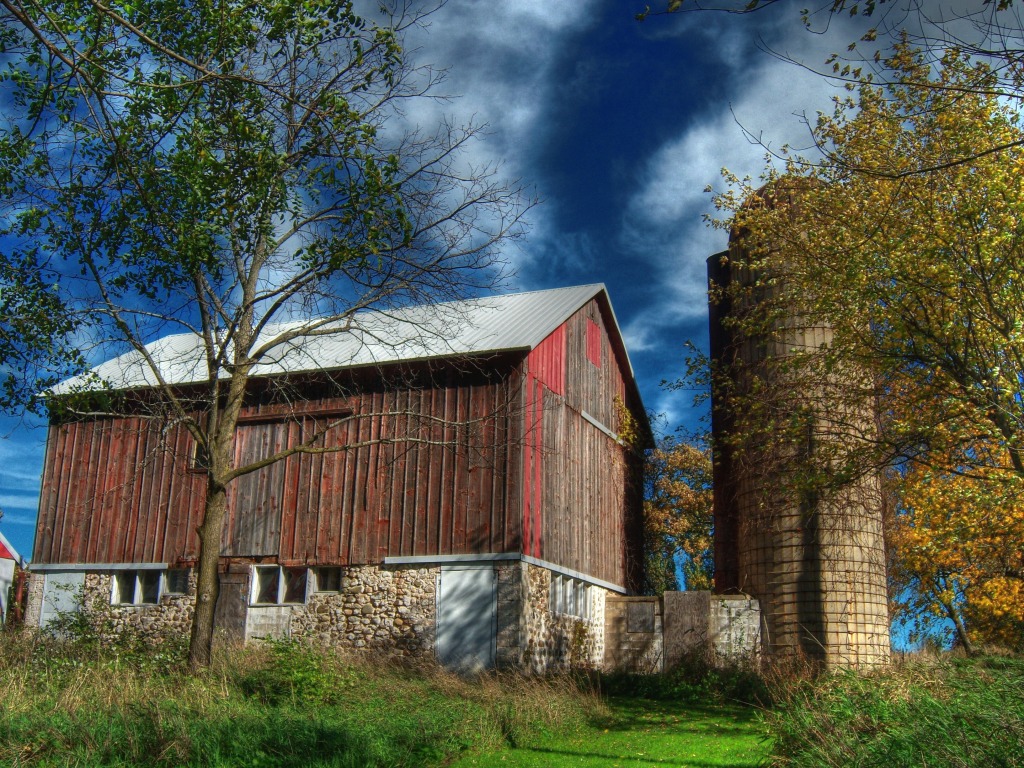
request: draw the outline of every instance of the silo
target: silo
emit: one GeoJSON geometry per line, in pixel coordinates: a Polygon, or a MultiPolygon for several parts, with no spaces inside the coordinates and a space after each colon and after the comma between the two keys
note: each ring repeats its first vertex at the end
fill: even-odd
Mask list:
{"type": "Polygon", "coordinates": [[[729,319],[779,296],[779,275],[770,280],[750,269],[742,237],[734,233],[728,250],[707,260],[713,299],[710,307],[713,383],[714,488],[716,592],[744,592],[761,601],[764,650],[773,658],[794,657],[834,667],[869,667],[887,662],[890,650],[880,475],[874,469],[842,475],[842,483],[828,477],[830,462],[844,455],[846,442],[869,438],[875,427],[873,399],[848,396],[852,392],[870,392],[852,368],[832,368],[827,374],[808,378],[800,364],[832,342],[832,329],[793,305],[769,315],[756,335],[738,329],[729,319]],[[729,403],[742,401],[744,410],[738,411],[729,403]]]}

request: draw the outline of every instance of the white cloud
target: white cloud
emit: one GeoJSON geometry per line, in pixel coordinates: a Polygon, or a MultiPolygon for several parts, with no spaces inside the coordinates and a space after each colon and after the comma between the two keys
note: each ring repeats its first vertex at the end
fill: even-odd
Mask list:
{"type": "MultiPolygon", "coordinates": [[[[828,111],[838,86],[813,72],[762,52],[752,60],[745,61],[744,77],[732,80],[732,91],[724,95],[719,109],[684,127],[678,136],[652,153],[627,207],[621,230],[623,243],[648,263],[655,277],[655,302],[632,320],[626,330],[635,349],[644,350],[657,344],[656,333],[677,324],[694,321],[706,315],[706,258],[727,245],[725,232],[710,230],[703,217],[716,214],[706,188],[723,189],[721,170],[724,166],[737,175],[757,177],[764,171],[766,147],[750,141],[745,130],[772,149],[788,144],[798,147],[808,145],[808,130],[803,114],[813,121],[816,110],[828,111]]],[[[789,36],[767,42],[776,50],[786,50],[799,61],[822,62],[838,41],[851,39],[838,33],[825,39],[791,27],[789,36]]],[[[735,39],[729,45],[737,51],[750,51],[752,41],[735,39]]]]}

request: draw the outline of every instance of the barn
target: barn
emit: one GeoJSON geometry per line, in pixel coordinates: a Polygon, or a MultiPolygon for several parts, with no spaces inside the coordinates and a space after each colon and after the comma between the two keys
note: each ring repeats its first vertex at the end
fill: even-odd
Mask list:
{"type": "MultiPolygon", "coordinates": [[[[259,637],[303,637],[328,645],[393,655],[433,657],[456,668],[510,667],[537,670],[602,663],[605,598],[635,591],[642,581],[642,442],[649,439],[649,428],[616,317],[603,284],[465,300],[359,316],[349,329],[297,343],[253,380],[235,435],[235,463],[252,462],[323,428],[325,453],[294,455],[236,479],[229,491],[228,520],[222,540],[217,631],[226,640],[245,641],[259,637]]],[[[194,601],[197,526],[205,497],[203,458],[186,430],[141,408],[115,416],[53,417],[49,426],[27,619],[43,626],[60,610],[101,610],[108,625],[156,635],[186,632],[194,601]]],[[[201,383],[198,338],[185,334],[157,339],[147,350],[164,364],[161,375],[185,393],[201,383]]],[[[144,404],[153,382],[134,351],[97,367],[96,374],[126,403],[144,404]]]]}

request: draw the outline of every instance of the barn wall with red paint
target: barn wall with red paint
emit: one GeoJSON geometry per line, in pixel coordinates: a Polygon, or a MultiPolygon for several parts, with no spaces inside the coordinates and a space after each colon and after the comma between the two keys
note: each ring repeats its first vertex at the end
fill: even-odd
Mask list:
{"type": "Polygon", "coordinates": [[[524,496],[523,529],[526,554],[632,589],[639,585],[642,542],[640,456],[619,444],[613,435],[619,430],[620,404],[626,406],[639,421],[645,419],[634,391],[627,386],[628,364],[616,334],[608,334],[613,322],[609,310],[597,297],[574,314],[528,356],[525,394],[526,434],[524,445],[524,496]],[[561,362],[559,374],[554,373],[556,359],[561,362]]]}
{"type": "MultiPolygon", "coordinates": [[[[337,452],[295,455],[237,479],[230,487],[228,521],[223,542],[225,556],[269,556],[286,563],[352,564],[377,563],[388,556],[518,551],[521,543],[521,485],[508,479],[519,476],[522,419],[516,361],[507,359],[463,369],[421,370],[383,377],[380,371],[365,372],[318,392],[315,399],[275,403],[268,393],[245,408],[236,433],[235,463],[257,460],[330,426],[319,444],[337,452]]],[[[132,417],[71,422],[50,427],[34,559],[38,563],[176,562],[194,560],[198,550],[195,532],[205,496],[205,475],[187,469],[194,442],[184,429],[167,426],[163,421],[132,417]]]]}
{"type": "Polygon", "coordinates": [[[103,418],[51,426],[49,431],[33,559],[35,563],[113,562],[169,562],[194,558],[199,550],[195,530],[205,494],[205,477],[187,471],[191,440],[185,430],[170,428],[161,420],[138,418],[103,418]]]}

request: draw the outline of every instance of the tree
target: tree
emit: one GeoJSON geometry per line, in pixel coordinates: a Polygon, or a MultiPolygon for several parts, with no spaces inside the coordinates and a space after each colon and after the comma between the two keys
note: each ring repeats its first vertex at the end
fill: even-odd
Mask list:
{"type": "Polygon", "coordinates": [[[913,616],[939,613],[952,620],[964,648],[979,640],[1007,641],[1019,627],[1014,601],[1019,591],[1019,528],[1013,492],[1024,478],[1022,397],[1024,305],[1018,288],[1024,268],[1024,192],[1018,184],[1022,161],[1019,107],[975,86],[990,76],[988,67],[955,50],[947,52],[937,70],[925,56],[901,43],[886,60],[889,86],[863,81],[854,97],[839,101],[833,114],[819,117],[814,135],[840,161],[817,166],[795,156],[758,191],[739,183],[739,192],[718,198],[734,216],[727,224],[745,249],[729,253],[747,277],[719,295],[743,310],[733,314],[733,329],[752,343],[785,350],[774,360],[774,378],[761,377],[761,388],[739,386],[721,393],[750,455],[788,457],[810,445],[782,479],[783,494],[836,493],[856,478],[886,466],[899,482],[889,539],[895,599],[913,616]],[[816,343],[794,344],[794,328],[817,325],[829,330],[816,343]],[[970,153],[992,139],[1005,148],[997,153],[970,153]],[[932,169],[928,174],[909,172],[923,163],[932,169]],[[779,388],[790,408],[778,408],[779,388]],[[828,414],[811,423],[803,414],[828,414]],[[876,419],[850,418],[872,411],[876,419]],[[817,434],[823,422],[831,434],[817,434]]]}
{"type": "Polygon", "coordinates": [[[677,567],[681,564],[685,588],[689,590],[711,590],[713,573],[712,520],[712,474],[710,453],[706,445],[666,438],[647,455],[645,473],[647,490],[644,506],[646,569],[648,589],[655,594],[678,588],[677,567]]]}
{"type": "MultiPolygon", "coordinates": [[[[493,283],[500,267],[494,260],[502,240],[517,235],[528,202],[517,188],[496,179],[493,168],[472,168],[460,160],[460,151],[479,129],[442,124],[435,132],[398,132],[403,102],[427,97],[440,76],[428,67],[413,67],[402,47],[403,31],[423,18],[399,2],[377,23],[356,14],[352,2],[272,0],[264,3],[146,0],[62,3],[4,0],[4,126],[0,141],[0,176],[5,204],[3,288],[25,298],[35,291],[50,301],[64,338],[92,346],[85,356],[133,350],[146,364],[155,386],[143,397],[122,397],[85,378],[49,398],[50,411],[80,414],[138,412],[184,426],[208,459],[205,510],[199,533],[198,589],[189,656],[192,667],[208,664],[219,585],[217,567],[229,485],[242,475],[294,453],[324,450],[320,441],[331,423],[254,465],[234,466],[232,447],[238,416],[257,376],[286,348],[320,336],[356,330],[356,312],[459,297],[493,283]],[[196,333],[202,340],[204,383],[188,390],[169,385],[145,343],[172,330],[196,333]]],[[[12,336],[27,361],[40,349],[31,329],[12,336]]]]}
{"type": "MultiPolygon", "coordinates": [[[[863,413],[864,402],[878,402],[881,428],[839,418],[841,438],[823,466],[824,479],[841,480],[904,455],[925,462],[940,429],[943,444],[993,446],[985,453],[960,452],[968,466],[1024,474],[1024,413],[1020,395],[1024,372],[1024,306],[1018,287],[1024,267],[1024,194],[1018,181],[1024,156],[1020,146],[962,161],[969,149],[993,138],[1004,146],[1016,145],[1022,137],[1016,110],[993,94],[973,89],[990,71],[957,51],[947,52],[937,73],[920,53],[900,44],[886,61],[893,85],[862,83],[855,98],[840,100],[833,115],[820,116],[814,134],[842,162],[814,167],[792,155],[781,175],[770,171],[761,191],[740,183],[716,201],[733,216],[722,224],[741,234],[754,280],[734,287],[736,302],[754,308],[733,322],[750,339],[774,332],[781,316],[799,314],[831,327],[829,343],[794,351],[782,362],[796,382],[816,382],[800,391],[826,395],[829,413],[863,413]],[[936,169],[926,176],[902,173],[923,160],[936,169]]],[[[767,401],[747,392],[732,408],[739,419],[759,419],[767,401]]],[[[802,426],[798,420],[766,427],[766,440],[802,426]]],[[[785,328],[777,343],[785,344],[785,328]]]]}
{"type": "MultiPolygon", "coordinates": [[[[892,475],[895,513],[889,525],[890,572],[896,608],[896,618],[910,624],[921,635],[935,616],[951,621],[957,645],[971,653],[979,642],[1019,650],[1024,636],[1024,512],[1019,500],[1021,479],[1015,474],[988,469],[984,483],[960,473],[961,462],[951,455],[942,470],[912,461],[892,475]]],[[[971,453],[986,453],[990,446],[972,446],[971,453]]]]}

